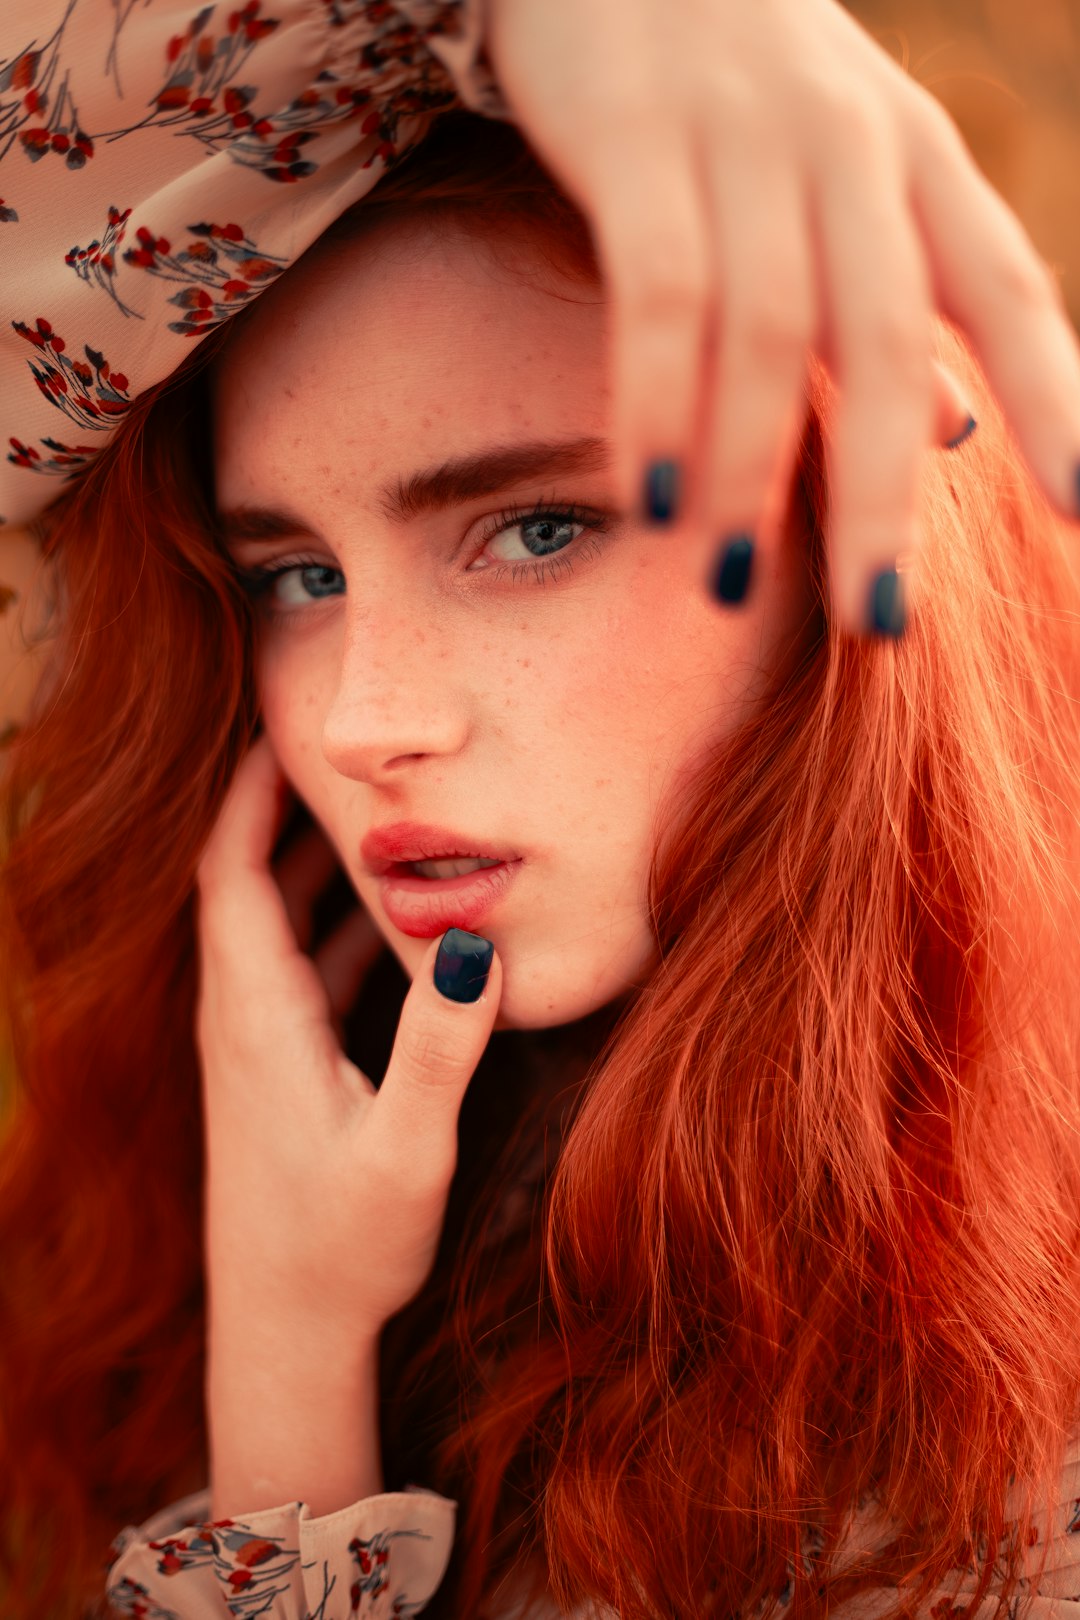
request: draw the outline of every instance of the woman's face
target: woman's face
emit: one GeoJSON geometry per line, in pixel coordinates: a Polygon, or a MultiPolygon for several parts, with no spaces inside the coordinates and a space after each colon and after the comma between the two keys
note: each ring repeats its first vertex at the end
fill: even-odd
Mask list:
{"type": "Polygon", "coordinates": [[[666,799],[712,744],[751,710],[778,647],[801,624],[809,597],[798,535],[757,572],[745,605],[725,608],[709,600],[679,528],[655,529],[615,508],[603,454],[611,419],[604,304],[596,287],[556,285],[522,246],[520,275],[502,267],[458,228],[417,222],[374,225],[360,240],[321,244],[263,297],[220,361],[215,385],[216,498],[241,567],[291,564],[259,598],[262,719],[286,775],[327,835],[359,896],[411,978],[428,944],[391,921],[360,844],[373,829],[404,821],[432,824],[517,852],[521,863],[509,888],[482,916],[460,921],[496,943],[505,980],[497,1028],[537,1028],[573,1022],[629,991],[651,967],[656,952],[646,912],[646,878],[666,799]],[[578,446],[561,464],[537,446],[578,446]],[[506,453],[502,468],[477,462],[506,453]]]}

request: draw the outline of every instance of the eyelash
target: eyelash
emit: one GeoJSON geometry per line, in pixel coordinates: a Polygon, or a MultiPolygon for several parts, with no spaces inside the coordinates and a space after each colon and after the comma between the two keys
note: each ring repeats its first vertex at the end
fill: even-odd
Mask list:
{"type": "MultiPolygon", "coordinates": [[[[544,584],[547,564],[553,564],[552,577],[556,577],[560,568],[573,573],[573,560],[564,553],[572,551],[578,556],[590,551],[594,554],[599,551],[601,543],[597,537],[606,533],[610,523],[607,515],[569,503],[561,506],[539,504],[529,507],[513,505],[498,513],[483,536],[480,551],[494,538],[509,527],[548,520],[561,524],[580,524],[592,531],[593,538],[587,541],[584,535],[577,537],[562,551],[527,562],[505,563],[480,572],[491,574],[494,585],[509,571],[515,584],[519,581],[521,572],[532,569],[538,584],[544,584]]],[[[268,594],[278,576],[307,567],[329,567],[317,559],[303,556],[287,556],[266,565],[236,569],[242,588],[257,601],[268,594]]],[[[265,602],[261,609],[270,620],[277,622],[288,620],[305,609],[295,607],[282,609],[265,602]]]]}

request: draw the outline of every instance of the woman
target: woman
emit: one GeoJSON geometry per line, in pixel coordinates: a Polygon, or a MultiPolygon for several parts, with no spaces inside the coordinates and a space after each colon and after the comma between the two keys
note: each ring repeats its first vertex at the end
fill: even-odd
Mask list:
{"type": "Polygon", "coordinates": [[[615,493],[602,290],[585,226],[508,130],[446,117],[419,151],[163,389],[146,393],[50,522],[65,628],[33,725],[11,759],[4,931],[25,1106],[10,1134],[5,1199],[7,1407],[14,1607],[71,1525],[71,1568],[48,1570],[65,1603],[92,1594],[93,1537],[111,1507],[212,1479],[195,1519],[129,1535],[107,1578],[119,1612],[319,1612],[425,1612],[503,1613],[533,1581],[564,1606],[596,1598],[623,1616],[818,1602],[825,1557],[868,1554],[827,1597],[905,1577],[904,1603],[935,1599],[959,1570],[997,1597],[1069,1595],[1067,1446],[1077,1413],[1074,949],[1077,577],[1071,543],[1009,448],[999,412],[961,340],[941,328],[938,348],[979,408],[980,433],[924,470],[921,539],[934,578],[900,642],[874,646],[837,635],[827,616],[825,439],[836,400],[821,372],[769,555],[736,607],[717,613],[670,531],[648,526],[615,493]],[[449,852],[371,835],[406,816],[438,820],[518,867],[489,906],[391,894],[379,862],[449,852]],[[289,782],[317,824],[275,854],[289,782]],[[317,898],[340,866],[363,909],[317,898]],[[199,1436],[205,1335],[210,1469],[199,1436]],[[196,1121],[200,1083],[207,1158],[204,1204],[196,1121]]]}

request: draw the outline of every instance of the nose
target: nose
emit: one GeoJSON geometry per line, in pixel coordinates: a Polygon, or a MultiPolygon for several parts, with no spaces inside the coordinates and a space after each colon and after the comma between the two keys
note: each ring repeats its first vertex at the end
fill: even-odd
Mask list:
{"type": "Polygon", "coordinates": [[[325,759],[340,775],[371,782],[425,756],[452,755],[463,747],[468,727],[469,699],[448,637],[428,623],[421,625],[416,612],[406,614],[389,606],[378,616],[368,611],[361,622],[346,622],[338,685],[323,725],[322,744],[325,759]]]}

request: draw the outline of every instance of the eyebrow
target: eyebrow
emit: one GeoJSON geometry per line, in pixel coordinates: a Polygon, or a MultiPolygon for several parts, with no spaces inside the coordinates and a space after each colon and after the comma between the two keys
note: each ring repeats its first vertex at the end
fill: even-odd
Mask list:
{"type": "MultiPolygon", "coordinates": [[[[404,524],[423,514],[440,511],[475,498],[490,495],[535,477],[607,471],[614,463],[614,449],[606,439],[586,436],[564,441],[532,441],[499,447],[474,454],[453,458],[382,485],[376,497],[377,506],[390,521],[404,524]]],[[[218,531],[226,543],[273,540],[294,536],[316,537],[308,524],[286,508],[266,508],[242,504],[217,514],[218,531]]]]}

